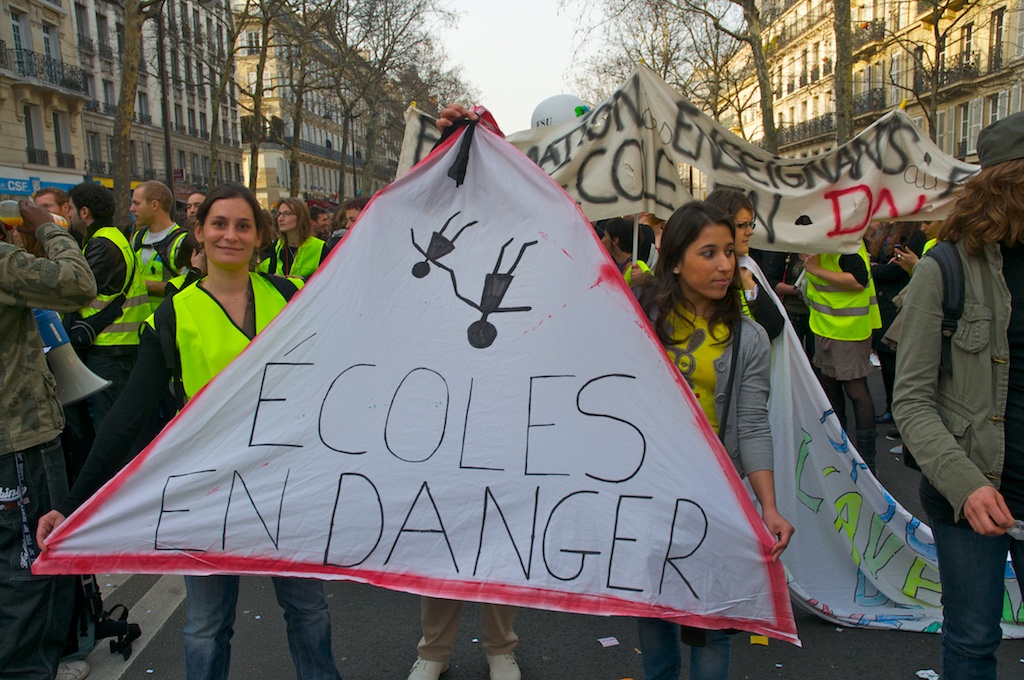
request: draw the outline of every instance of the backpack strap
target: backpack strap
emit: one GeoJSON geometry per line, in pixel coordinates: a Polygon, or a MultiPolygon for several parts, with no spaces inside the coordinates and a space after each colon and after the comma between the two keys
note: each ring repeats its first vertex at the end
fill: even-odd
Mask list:
{"type": "Polygon", "coordinates": [[[159,340],[165,364],[170,370],[172,377],[172,389],[175,399],[175,405],[179,411],[186,402],[182,376],[182,367],[180,357],[176,345],[176,319],[174,307],[171,301],[175,293],[171,293],[157,309],[154,315],[157,336],[159,340]]]}
{"type": "Polygon", "coordinates": [[[131,244],[132,248],[137,252],[141,250],[144,244],[144,239],[150,228],[147,227],[137,231],[132,235],[131,244]]]}
{"type": "Polygon", "coordinates": [[[298,286],[292,281],[287,278],[262,272],[258,274],[268,281],[286,301],[290,301],[291,299],[298,290],[298,286]]]}
{"type": "Polygon", "coordinates": [[[952,375],[952,338],[958,326],[958,321],[962,315],[964,306],[965,286],[963,267],[959,253],[955,245],[941,240],[926,252],[925,256],[934,258],[939,265],[943,280],[943,319],[941,327],[942,341],[940,371],[948,375],[952,375]]]}

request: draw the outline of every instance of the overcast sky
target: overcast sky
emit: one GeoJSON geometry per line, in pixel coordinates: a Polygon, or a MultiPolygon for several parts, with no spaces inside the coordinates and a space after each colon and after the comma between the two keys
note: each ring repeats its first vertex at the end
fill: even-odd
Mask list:
{"type": "Polygon", "coordinates": [[[447,4],[461,15],[456,30],[448,32],[443,39],[448,48],[450,64],[461,64],[464,79],[472,83],[481,94],[480,103],[490,110],[504,133],[509,134],[529,127],[533,110],[544,98],[563,93],[574,94],[569,78],[575,27],[572,16],[558,9],[559,0],[519,0],[515,2],[488,0],[452,0],[447,4]]]}

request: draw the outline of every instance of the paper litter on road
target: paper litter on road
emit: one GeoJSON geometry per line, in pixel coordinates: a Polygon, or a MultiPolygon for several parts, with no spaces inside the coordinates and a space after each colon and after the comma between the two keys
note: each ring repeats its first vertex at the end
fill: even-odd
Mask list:
{"type": "Polygon", "coordinates": [[[599,638],[598,642],[605,648],[619,645],[619,641],[614,637],[605,637],[603,638],[599,638]]]}
{"type": "Polygon", "coordinates": [[[932,669],[924,669],[917,671],[916,676],[924,680],[939,680],[940,676],[932,669]]]}
{"type": "Polygon", "coordinates": [[[750,644],[754,645],[769,646],[769,641],[767,636],[759,635],[750,635],[750,644]]]}

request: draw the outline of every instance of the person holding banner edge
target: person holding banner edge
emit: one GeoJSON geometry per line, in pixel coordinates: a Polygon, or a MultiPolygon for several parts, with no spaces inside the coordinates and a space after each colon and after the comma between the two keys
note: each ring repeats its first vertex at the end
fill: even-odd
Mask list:
{"type": "MultiPolygon", "coordinates": [[[[778,511],[775,500],[773,448],[767,410],[771,350],[765,330],[742,312],[739,291],[740,283],[734,247],[735,231],[731,218],[707,202],[693,202],[679,208],[668,221],[663,232],[655,276],[638,289],[639,297],[670,357],[686,378],[712,426],[717,430],[739,474],[748,478],[761,507],[762,519],[777,541],[769,555],[775,561],[788,545],[795,529],[778,511]]],[[[638,630],[646,680],[677,680],[681,669],[680,637],[691,646],[690,677],[695,680],[723,680],[728,677],[731,648],[730,635],[725,631],[689,629],[661,619],[638,619],[638,630]]]]}
{"type": "MultiPolygon", "coordinates": [[[[207,276],[170,297],[147,320],[141,335],[138,362],[124,391],[99,430],[85,465],[68,496],[40,520],[36,536],[43,552],[47,535],[128,461],[138,429],[151,416],[168,383],[173,384],[181,406],[220,371],[277,315],[296,291],[296,284],[280,277],[249,273],[255,250],[270,229],[269,220],[248,188],[228,183],[212,191],[198,210],[195,234],[206,255],[207,276]]],[[[227,680],[240,577],[225,575],[186,576],[187,621],[184,629],[186,678],[190,680],[227,680]]],[[[284,611],[289,647],[299,680],[340,680],[332,652],[330,619],[321,580],[273,577],[277,598],[284,611]]]]}
{"type": "Polygon", "coordinates": [[[1024,228],[1024,112],[1001,119],[981,131],[977,143],[981,172],[968,181],[940,233],[939,240],[952,244],[962,270],[963,311],[951,336],[944,340],[944,275],[936,257],[921,257],[904,295],[892,412],[901,435],[923,472],[919,495],[933,533],[943,594],[942,676],[959,680],[994,679],[998,674],[995,653],[1000,644],[1007,555],[1009,551],[1018,584],[1024,593],[1024,544],[1018,532],[1024,515],[1024,228]]]}
{"type": "Polygon", "coordinates": [[[71,576],[33,576],[28,569],[39,552],[32,533],[45,506],[59,501],[69,486],[60,438],[65,422],[32,308],[72,311],[86,304],[96,296],[96,282],[89,265],[69,231],[54,224],[49,212],[24,200],[19,203],[20,232],[32,235],[46,254],[36,258],[13,242],[13,234],[0,224],[0,388],[0,486],[5,492],[0,502],[0,551],[4,564],[0,580],[0,678],[16,680],[53,678],[57,671],[73,610],[75,577],[71,576]]]}

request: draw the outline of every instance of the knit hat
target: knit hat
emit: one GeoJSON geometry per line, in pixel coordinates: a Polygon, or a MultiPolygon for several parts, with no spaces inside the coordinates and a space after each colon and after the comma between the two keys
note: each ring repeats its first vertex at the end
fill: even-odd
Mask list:
{"type": "Polygon", "coordinates": [[[984,169],[1008,161],[1024,158],[1024,112],[1020,112],[1001,119],[982,129],[978,137],[977,150],[980,165],[984,169]]]}

